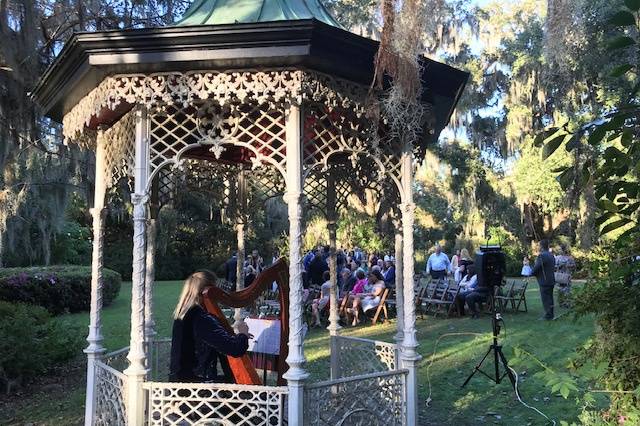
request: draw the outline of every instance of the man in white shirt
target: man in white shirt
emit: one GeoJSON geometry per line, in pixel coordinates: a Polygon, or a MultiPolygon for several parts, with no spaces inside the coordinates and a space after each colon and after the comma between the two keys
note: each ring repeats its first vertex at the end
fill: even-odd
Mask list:
{"type": "Polygon", "coordinates": [[[429,256],[426,267],[426,273],[431,275],[432,279],[443,279],[447,276],[451,269],[451,264],[449,259],[447,255],[442,252],[440,245],[436,243],[435,248],[435,252],[429,256]]]}

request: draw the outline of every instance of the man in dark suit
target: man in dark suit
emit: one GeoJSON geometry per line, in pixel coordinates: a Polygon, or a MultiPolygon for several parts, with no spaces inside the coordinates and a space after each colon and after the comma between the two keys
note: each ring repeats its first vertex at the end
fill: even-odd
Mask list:
{"type": "Polygon", "coordinates": [[[225,271],[225,279],[232,284],[232,288],[235,290],[236,289],[237,271],[237,255],[235,252],[230,259],[226,262],[224,267],[225,271]]]}
{"type": "Polygon", "coordinates": [[[542,303],[545,313],[545,315],[539,319],[546,320],[554,320],[554,304],[553,293],[555,282],[555,278],[554,274],[555,268],[555,259],[549,250],[549,244],[548,240],[541,240],[539,243],[540,252],[536,260],[532,271],[532,275],[536,276],[539,285],[542,303]]]}

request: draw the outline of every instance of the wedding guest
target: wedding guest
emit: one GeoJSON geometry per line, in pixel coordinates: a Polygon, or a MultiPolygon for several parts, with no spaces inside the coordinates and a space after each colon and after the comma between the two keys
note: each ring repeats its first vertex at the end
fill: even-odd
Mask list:
{"type": "Polygon", "coordinates": [[[437,242],[435,245],[435,251],[429,257],[426,266],[426,273],[431,275],[432,279],[444,279],[446,275],[450,272],[451,268],[450,260],[446,254],[442,252],[441,246],[437,242]]]}

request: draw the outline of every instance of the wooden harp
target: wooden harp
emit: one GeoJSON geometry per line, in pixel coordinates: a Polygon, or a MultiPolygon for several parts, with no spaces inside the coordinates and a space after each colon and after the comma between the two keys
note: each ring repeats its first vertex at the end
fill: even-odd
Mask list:
{"type": "MultiPolygon", "coordinates": [[[[209,287],[203,291],[205,306],[208,312],[216,317],[229,332],[234,333],[233,329],[217,303],[234,308],[250,307],[275,281],[278,286],[278,300],[280,307],[278,318],[280,322],[280,332],[279,353],[277,361],[277,384],[281,386],[287,383],[282,377],[287,369],[286,359],[288,354],[289,322],[289,282],[288,265],[284,259],[280,258],[272,265],[261,272],[250,285],[237,292],[227,292],[217,287],[209,287]]],[[[250,384],[259,385],[263,384],[249,356],[246,354],[238,358],[226,356],[236,384],[250,384]]]]}

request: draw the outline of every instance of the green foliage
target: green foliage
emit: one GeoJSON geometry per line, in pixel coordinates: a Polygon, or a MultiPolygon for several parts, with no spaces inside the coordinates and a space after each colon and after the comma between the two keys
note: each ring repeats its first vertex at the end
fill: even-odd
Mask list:
{"type": "Polygon", "coordinates": [[[9,385],[30,378],[51,368],[77,355],[82,345],[82,328],[78,325],[64,325],[51,319],[50,315],[44,308],[20,303],[11,303],[0,301],[0,387],[8,389],[9,385]]]}
{"type": "Polygon", "coordinates": [[[90,265],[92,252],[91,233],[91,229],[80,224],[74,221],[66,221],[63,225],[60,233],[56,234],[52,247],[52,263],[57,264],[84,265],[90,265]]]}
{"type": "MultiPolygon", "coordinates": [[[[91,268],[84,266],[53,266],[51,267],[16,268],[0,269],[0,300],[11,302],[20,302],[40,306],[48,310],[52,315],[57,315],[67,312],[77,312],[89,310],[90,304],[91,276],[91,268]]],[[[118,273],[105,268],[103,272],[103,305],[108,306],[118,295],[121,284],[121,278],[118,273]]]]}

